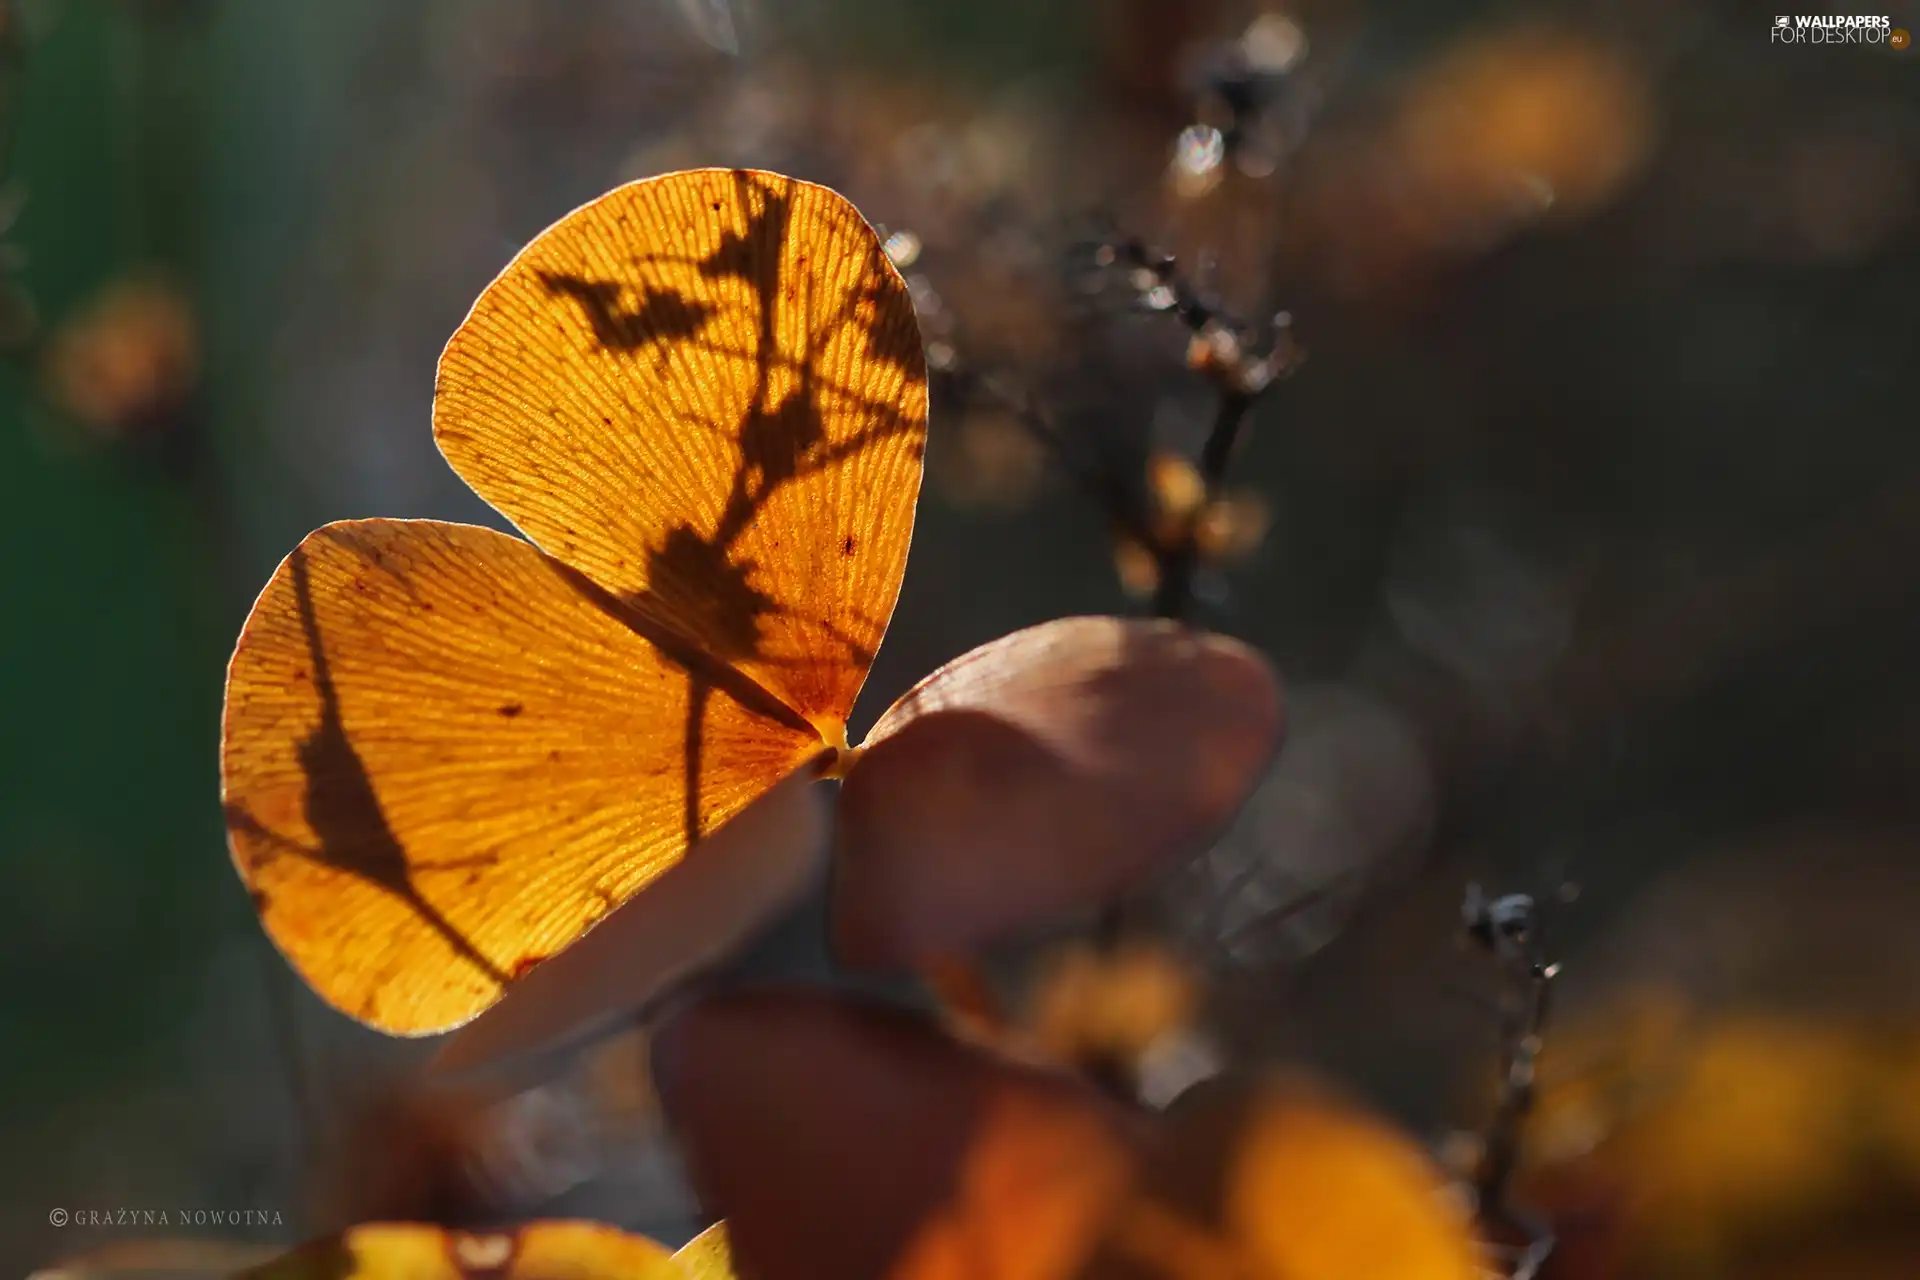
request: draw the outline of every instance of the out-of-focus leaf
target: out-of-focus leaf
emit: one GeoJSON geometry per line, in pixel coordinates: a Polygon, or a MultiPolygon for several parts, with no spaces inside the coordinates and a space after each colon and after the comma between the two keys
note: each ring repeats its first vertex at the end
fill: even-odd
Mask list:
{"type": "Polygon", "coordinates": [[[1135,1173],[1136,1151],[1123,1113],[1071,1076],[1009,1061],[949,1038],[925,1019],[816,992],[777,988],[729,993],[700,1001],[663,1025],[656,1041],[656,1074],[667,1113],[683,1143],[692,1180],[708,1208],[724,1216],[738,1269],[755,1280],[945,1280],[981,1276],[1031,1280],[1071,1276],[1090,1252],[1135,1173]]]}
{"type": "Polygon", "coordinates": [[[709,1209],[724,1214],[741,1273],[755,1279],[918,1280],[1148,1280],[1478,1280],[1477,1248],[1464,1211],[1423,1149],[1384,1122],[1316,1088],[1292,1081],[1219,1081],[1193,1089],[1162,1116],[1123,1112],[1076,1082],[953,1040],[924,1020],[843,997],[794,989],[762,989],[702,999],[664,1028],[656,1053],[664,1101],[685,1145],[693,1178],[709,1209]]]}
{"type": "Polygon", "coordinates": [[[1165,1141],[1146,1181],[1141,1203],[1118,1216],[1109,1254],[1169,1277],[1229,1275],[1276,1280],[1479,1280],[1477,1251],[1464,1208],[1448,1195],[1445,1181],[1421,1148],[1388,1124],[1322,1090],[1295,1081],[1221,1081],[1198,1086],[1168,1110],[1165,1141]]]}
{"type": "Polygon", "coordinates": [[[1545,1063],[1526,1193],[1560,1216],[1592,1218],[1597,1225],[1563,1251],[1569,1275],[1603,1274],[1606,1262],[1646,1275],[1749,1276],[1764,1263],[1786,1274],[1843,1274],[1840,1259],[1871,1243],[1870,1253],[1903,1258],[1910,1274],[1920,1274],[1920,1044],[1911,1028],[1764,1012],[1704,1013],[1663,994],[1640,993],[1565,1029],[1545,1063]]]}
{"type": "Polygon", "coordinates": [[[104,438],[115,438],[162,426],[191,391],[198,375],[200,337],[195,318],[181,289],[162,279],[129,278],[111,286],[54,331],[43,357],[43,379],[52,402],[87,429],[104,438]]]}
{"type": "Polygon", "coordinates": [[[670,1252],[655,1242],[596,1222],[555,1220],[529,1223],[497,1231],[463,1231],[412,1223],[380,1223],[357,1226],[334,1238],[315,1242],[260,1267],[241,1273],[235,1280],[480,1280],[684,1280],[670,1252]]]}
{"type": "Polygon", "coordinates": [[[975,649],[930,676],[883,715],[842,792],[841,860],[834,888],[834,928],[841,954],[853,964],[888,965],[969,949],[1049,917],[1096,905],[1195,847],[1229,820],[1279,741],[1282,702],[1277,678],[1259,654],[1234,641],[1165,622],[1076,617],[1043,624],[975,649]]]}

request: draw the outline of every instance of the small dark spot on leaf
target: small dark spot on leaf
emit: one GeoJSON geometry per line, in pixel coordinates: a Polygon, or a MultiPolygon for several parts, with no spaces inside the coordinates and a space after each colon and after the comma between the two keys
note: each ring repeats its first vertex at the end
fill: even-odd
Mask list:
{"type": "Polygon", "coordinates": [[[521,714],[524,709],[523,704],[515,702],[501,705],[498,709],[498,714],[506,718],[513,718],[521,714]]]}
{"type": "Polygon", "coordinates": [[[844,538],[841,549],[844,556],[851,556],[855,554],[856,546],[856,540],[851,534],[844,538]]]}

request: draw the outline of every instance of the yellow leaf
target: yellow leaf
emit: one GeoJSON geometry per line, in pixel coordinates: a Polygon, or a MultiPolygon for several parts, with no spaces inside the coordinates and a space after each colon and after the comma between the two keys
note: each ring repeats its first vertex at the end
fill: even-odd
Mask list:
{"type": "Polygon", "coordinates": [[[805,769],[787,778],[702,842],[697,855],[677,863],[573,945],[524,976],[494,1005],[449,1037],[432,1061],[435,1072],[451,1073],[540,1049],[563,1048],[611,1018],[629,1015],[670,984],[740,944],[770,904],[790,903],[815,880],[826,842],[827,818],[820,787],[805,769]]]}
{"type": "Polygon", "coordinates": [[[1477,1280],[1481,1272],[1462,1207],[1447,1199],[1443,1181],[1422,1150],[1397,1131],[1364,1114],[1324,1102],[1276,1099],[1259,1113],[1245,1135],[1232,1173],[1227,1212],[1232,1231],[1272,1274],[1300,1280],[1477,1280]]]}
{"type": "Polygon", "coordinates": [[[711,169],[631,184],[591,202],[533,241],[483,293],[441,358],[434,408],[435,439],[456,471],[541,547],[749,675],[807,718],[842,726],[891,614],[906,560],[920,478],[926,407],[925,366],[910,300],[879,241],[851,204],[828,190],[775,175],[711,169]]]}
{"type": "Polygon", "coordinates": [[[1540,1097],[1540,1141],[1533,1144],[1526,1194],[1550,1209],[1603,1222],[1589,1248],[1604,1244],[1645,1272],[1748,1275],[1763,1264],[1796,1275],[1794,1258],[1812,1254],[1842,1274],[1837,1258],[1858,1244],[1898,1245],[1910,1262],[1920,1237],[1910,1230],[1873,1238],[1861,1222],[1920,1222],[1920,1161],[1915,1160],[1920,1098],[1910,1025],[1746,1008],[1724,1011],[1692,1008],[1666,992],[1635,992],[1566,1029],[1547,1061],[1540,1097]]]}
{"type": "MultiPolygon", "coordinates": [[[[542,547],[481,529],[427,522],[365,521],[326,526],[301,543],[256,601],[230,667],[223,744],[224,797],[233,856],[277,945],[328,1002],[389,1032],[420,1035],[460,1024],[680,860],[690,847],[808,760],[844,745],[844,721],[892,613],[910,537],[925,429],[925,376],[910,299],[870,228],[833,192],[765,173],[701,171],[629,184],[582,208],[539,236],[484,293],[442,358],[434,433],[454,468],[542,547]]],[[[784,898],[793,876],[745,877],[717,933],[731,934],[784,898]]],[[[700,943],[701,921],[687,918],[679,936],[700,943]]],[[[655,955],[662,981],[685,964],[655,955]]]]}
{"type": "Polygon", "coordinates": [[[539,1221],[496,1231],[465,1231],[412,1223],[375,1223],[355,1227],[334,1238],[315,1242],[260,1267],[243,1272],[235,1280],[478,1280],[678,1280],[681,1274],[668,1250],[654,1242],[593,1221],[539,1221]]]}
{"type": "Polygon", "coordinates": [[[680,1249],[673,1257],[690,1280],[736,1280],[725,1221],[713,1224],[680,1249]]]}
{"type": "Polygon", "coordinates": [[[1248,1280],[1480,1280],[1477,1251],[1463,1207],[1449,1197],[1445,1181],[1422,1149],[1392,1126],[1318,1089],[1287,1081],[1222,1081],[1196,1088],[1168,1111],[1170,1139],[1152,1185],[1155,1213],[1127,1211],[1118,1216],[1118,1251],[1153,1263],[1167,1276],[1241,1276],[1248,1280]],[[1183,1232],[1170,1232],[1167,1224],[1184,1224],[1183,1232]]]}
{"type": "Polygon", "coordinates": [[[718,663],[679,650],[621,606],[582,588],[577,575],[524,542],[483,529],[431,522],[367,521],[330,525],[309,536],[285,561],[256,604],[230,668],[224,756],[227,817],[236,863],[274,940],[325,999],[391,1032],[429,1032],[460,1023],[496,998],[505,984],[573,941],[582,929],[672,865],[697,834],[720,824],[820,748],[805,722],[718,663]]]}

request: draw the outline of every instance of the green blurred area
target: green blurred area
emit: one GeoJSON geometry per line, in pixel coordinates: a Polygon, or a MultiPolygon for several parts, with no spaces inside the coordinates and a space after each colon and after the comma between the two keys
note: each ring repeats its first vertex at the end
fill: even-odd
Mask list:
{"type": "MultiPolygon", "coordinates": [[[[13,923],[0,937],[8,988],[0,1010],[0,1039],[14,1048],[0,1063],[0,1093],[28,1116],[110,1085],[190,1008],[212,936],[235,923],[216,806],[218,703],[227,632],[236,615],[223,572],[224,531],[202,485],[173,467],[92,444],[43,401],[31,363],[5,367],[0,450],[0,574],[8,603],[0,640],[0,704],[6,708],[0,754],[0,896],[13,905],[13,923]]],[[[43,36],[12,30],[11,183],[28,196],[8,241],[29,248],[17,280],[45,321],[56,322],[125,272],[160,266],[188,274],[200,248],[194,186],[181,190],[177,161],[191,174],[193,153],[175,134],[200,105],[150,81],[172,52],[153,48],[144,24],[118,6],[42,7],[43,36]]]]}

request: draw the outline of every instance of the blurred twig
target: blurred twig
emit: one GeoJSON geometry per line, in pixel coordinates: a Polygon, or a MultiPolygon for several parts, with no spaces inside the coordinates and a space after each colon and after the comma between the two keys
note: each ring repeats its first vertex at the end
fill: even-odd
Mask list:
{"type": "MultiPolygon", "coordinates": [[[[1184,623],[1193,611],[1196,574],[1209,555],[1201,530],[1222,494],[1230,464],[1253,406],[1275,381],[1298,365],[1301,354],[1292,337],[1290,313],[1280,310],[1264,325],[1245,325],[1196,285],[1173,255],[1157,249],[1142,238],[1109,225],[1089,244],[1083,240],[1073,257],[1088,253],[1096,273],[1091,294],[1104,293],[1107,278],[1120,275],[1135,309],[1172,316],[1188,333],[1186,368],[1210,382],[1217,397],[1211,424],[1184,488],[1189,499],[1176,506],[1165,502],[1152,477],[1137,474],[1143,459],[1103,430],[1084,440],[1069,432],[1028,392],[1001,373],[971,367],[963,357],[965,343],[949,342],[951,318],[945,318],[936,365],[961,403],[985,403],[1012,419],[1082,488],[1118,539],[1152,557],[1151,613],[1184,623]],[[1148,492],[1144,507],[1137,496],[1144,478],[1148,492]]],[[[1202,87],[1198,109],[1225,104],[1230,121],[1221,146],[1221,158],[1246,139],[1249,122],[1263,110],[1273,79],[1295,56],[1248,60],[1241,41],[1232,42],[1233,54],[1202,87]]],[[[1093,926],[1093,946],[1108,957],[1118,951],[1127,932],[1126,904],[1118,898],[1104,905],[1093,926]]],[[[924,276],[913,282],[923,314],[939,316],[947,310],[924,276]]],[[[907,233],[895,264],[908,268],[920,257],[920,240],[907,233]]],[[[1100,1082],[1129,1101],[1137,1096],[1136,1082],[1121,1075],[1100,1082]]]]}
{"type": "Polygon", "coordinates": [[[1283,311],[1273,316],[1268,333],[1256,334],[1201,294],[1180,271],[1175,257],[1155,250],[1136,238],[1122,237],[1100,247],[1095,256],[1099,265],[1127,268],[1142,305],[1171,314],[1190,332],[1187,366],[1213,382],[1218,398],[1212,423],[1200,451],[1197,470],[1202,487],[1201,501],[1172,531],[1149,542],[1159,569],[1151,608],[1157,616],[1181,620],[1191,611],[1194,575],[1202,557],[1198,537],[1199,518],[1219,496],[1248,412],[1275,380],[1296,368],[1301,354],[1292,340],[1290,314],[1283,311]]]}
{"type": "Polygon", "coordinates": [[[1534,1105],[1537,1064],[1550,1005],[1551,986],[1560,966],[1548,960],[1545,930],[1537,902],[1526,894],[1512,894],[1488,900],[1477,884],[1469,884],[1462,910],[1469,935],[1496,956],[1505,984],[1499,1004],[1501,1024],[1501,1078],[1499,1099],[1485,1131],[1473,1182],[1476,1208],[1483,1222],[1518,1235],[1521,1242],[1507,1261],[1510,1280],[1532,1280],[1555,1246],[1552,1229],[1510,1203],[1510,1186],[1519,1158],[1521,1133],[1534,1105]]]}

